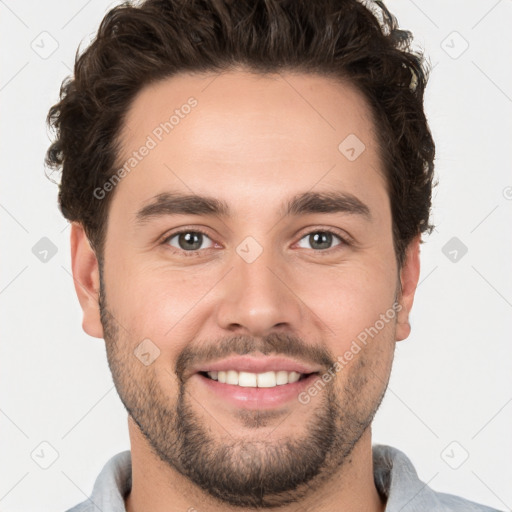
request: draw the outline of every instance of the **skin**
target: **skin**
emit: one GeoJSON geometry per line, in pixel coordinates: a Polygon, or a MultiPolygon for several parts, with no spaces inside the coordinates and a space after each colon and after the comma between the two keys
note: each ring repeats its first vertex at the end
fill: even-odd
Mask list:
{"type": "Polygon", "coordinates": [[[128,420],[132,454],[132,491],[125,499],[128,512],[183,510],[238,511],[274,506],[279,512],[332,510],[383,511],[385,506],[372,482],[371,421],[386,389],[396,343],[410,335],[409,317],[419,276],[419,236],[409,245],[403,267],[398,269],[393,246],[391,210],[368,105],[361,94],[349,85],[316,75],[290,74],[258,76],[238,68],[222,74],[179,75],[144,88],[130,107],[121,136],[120,165],[144,142],[150,133],[193,95],[199,104],[116,186],[109,213],[100,296],[100,267],[81,226],[74,222],[71,233],[72,266],[76,289],[83,312],[83,329],[91,336],[105,339],[109,363],[119,395],[130,413],[128,420]],[[244,342],[255,356],[270,352],[328,368],[325,363],[345,354],[356,337],[396,303],[402,308],[307,405],[293,400],[273,412],[240,410],[212,393],[185,365],[178,372],[176,364],[184,354],[205,355],[214,360],[221,342],[238,354],[244,342]],[[220,218],[203,215],[163,216],[138,226],[134,215],[152,198],[165,190],[208,195],[228,202],[234,216],[220,218]],[[344,212],[283,217],[278,210],[283,200],[309,190],[350,192],[369,207],[372,219],[344,212]],[[260,492],[260,497],[219,494],[191,478],[190,467],[205,465],[207,454],[215,474],[241,484],[258,470],[273,483],[283,474],[283,492],[260,492]],[[178,237],[166,242],[162,240],[182,227],[207,231],[195,256],[187,257],[178,237]],[[352,132],[362,140],[366,148],[356,160],[350,162],[337,147],[352,132]],[[161,352],[151,365],[145,366],[132,353],[148,337],[161,352]],[[250,235],[264,250],[256,260],[249,264],[235,250],[250,235]],[[178,429],[203,434],[194,460],[177,438],[178,429]],[[348,246],[334,236],[327,249],[320,249],[308,235],[330,229],[351,240],[348,246]],[[292,489],[285,487],[302,469],[315,469],[292,489]],[[318,456],[313,468],[298,455],[301,447],[318,456]],[[286,449],[295,442],[299,450],[286,449]]]}

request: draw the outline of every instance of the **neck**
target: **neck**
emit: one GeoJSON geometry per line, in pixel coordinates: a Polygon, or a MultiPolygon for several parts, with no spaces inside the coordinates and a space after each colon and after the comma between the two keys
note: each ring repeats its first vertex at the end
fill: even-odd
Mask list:
{"type": "MultiPolygon", "coordinates": [[[[211,512],[241,512],[241,509],[220,502],[205,493],[192,482],[162,461],[154,454],[143,435],[130,417],[128,421],[131,446],[132,466],[132,487],[130,493],[125,499],[126,512],[167,512],[189,510],[207,510],[211,512]]],[[[346,462],[327,479],[317,486],[311,485],[311,492],[303,497],[300,504],[304,509],[313,512],[329,510],[349,510],[353,512],[383,512],[386,504],[381,501],[374,483],[370,427],[359,440],[346,462]]],[[[297,503],[273,508],[274,512],[291,512],[297,510],[297,503]]],[[[250,512],[257,509],[244,509],[244,512],[250,512]]]]}

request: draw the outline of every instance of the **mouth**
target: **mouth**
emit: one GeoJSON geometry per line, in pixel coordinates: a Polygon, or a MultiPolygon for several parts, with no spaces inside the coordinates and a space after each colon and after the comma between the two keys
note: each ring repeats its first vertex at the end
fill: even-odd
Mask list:
{"type": "Polygon", "coordinates": [[[261,373],[255,373],[231,370],[225,371],[200,371],[193,375],[192,380],[197,382],[208,396],[208,401],[216,406],[227,404],[237,409],[260,410],[268,410],[295,404],[300,406],[299,395],[314,384],[315,380],[319,378],[320,372],[303,373],[284,371],[269,371],[261,373]]]}
{"type": "Polygon", "coordinates": [[[225,384],[249,388],[273,388],[279,386],[291,384],[307,379],[310,375],[318,375],[318,372],[306,373],[301,373],[294,371],[288,371],[284,370],[276,371],[270,371],[258,373],[230,370],[223,371],[200,371],[199,374],[206,378],[225,384]]]}

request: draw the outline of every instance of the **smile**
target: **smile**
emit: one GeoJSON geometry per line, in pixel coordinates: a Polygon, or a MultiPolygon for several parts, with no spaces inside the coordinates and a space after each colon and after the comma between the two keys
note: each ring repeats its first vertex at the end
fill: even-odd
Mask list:
{"type": "Polygon", "coordinates": [[[231,370],[217,371],[202,372],[202,374],[212,379],[222,383],[244,387],[261,388],[269,388],[294,383],[307,377],[310,374],[304,374],[293,371],[269,371],[261,373],[255,373],[231,370]]]}

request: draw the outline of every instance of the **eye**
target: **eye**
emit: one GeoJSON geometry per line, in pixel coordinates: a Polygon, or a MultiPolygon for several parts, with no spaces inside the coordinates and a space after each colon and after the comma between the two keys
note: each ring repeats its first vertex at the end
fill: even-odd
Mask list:
{"type": "Polygon", "coordinates": [[[212,247],[202,247],[205,238],[212,242],[210,238],[203,231],[183,230],[167,237],[162,243],[169,245],[175,249],[186,252],[193,253],[202,249],[207,249],[212,247]]]}
{"type": "MultiPolygon", "coordinates": [[[[172,251],[178,254],[186,256],[199,256],[203,250],[207,250],[213,248],[215,244],[205,232],[197,229],[184,229],[166,237],[162,242],[163,245],[170,246],[172,251]],[[209,241],[211,245],[204,247],[203,245],[205,241],[209,241]]],[[[317,229],[308,233],[299,240],[298,246],[304,248],[309,248],[303,245],[305,241],[311,245],[310,248],[316,252],[326,252],[332,248],[333,238],[340,240],[333,248],[340,246],[349,246],[350,242],[345,239],[334,231],[327,229],[317,229]]]]}
{"type": "Polygon", "coordinates": [[[305,236],[299,241],[299,246],[303,248],[303,245],[300,245],[303,240],[306,240],[311,246],[312,250],[324,251],[331,248],[331,245],[333,241],[333,237],[338,239],[340,243],[335,245],[348,245],[348,242],[340,236],[332,231],[328,230],[315,230],[317,231],[312,231],[305,236]]]}

